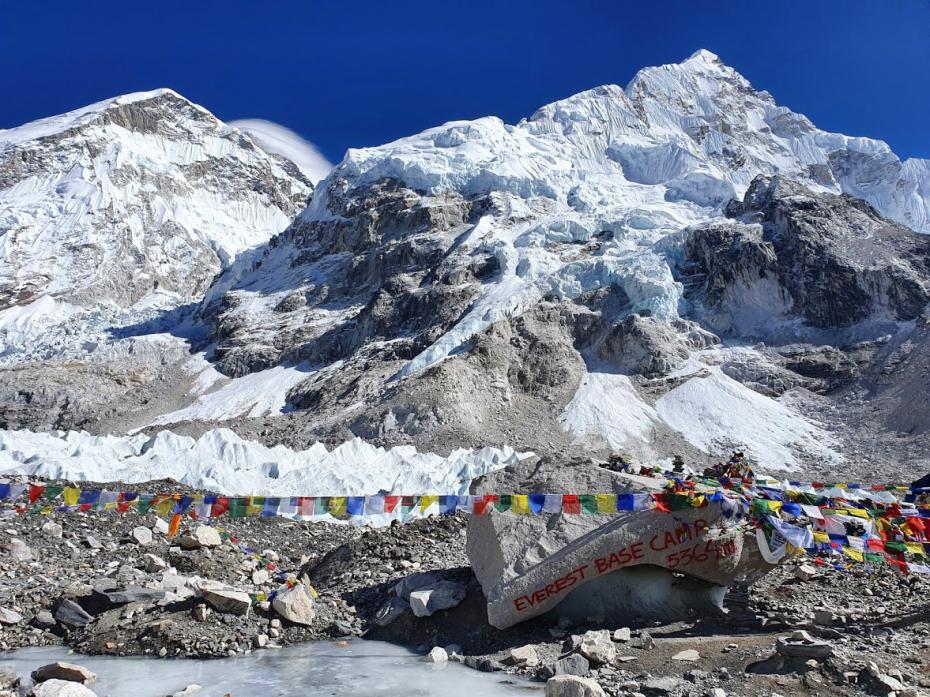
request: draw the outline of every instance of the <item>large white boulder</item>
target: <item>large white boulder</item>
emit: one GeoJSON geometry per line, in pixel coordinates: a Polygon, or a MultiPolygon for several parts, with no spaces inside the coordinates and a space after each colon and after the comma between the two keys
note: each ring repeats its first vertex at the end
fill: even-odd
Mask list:
{"type": "Polygon", "coordinates": [[[297,584],[292,588],[280,591],[276,595],[272,603],[273,609],[282,617],[292,623],[308,626],[312,624],[315,616],[314,599],[303,584],[297,584]]]}
{"type": "Polygon", "coordinates": [[[605,693],[598,683],[591,679],[570,675],[558,675],[548,680],[546,684],[545,693],[545,697],[606,697],[605,693]]]}

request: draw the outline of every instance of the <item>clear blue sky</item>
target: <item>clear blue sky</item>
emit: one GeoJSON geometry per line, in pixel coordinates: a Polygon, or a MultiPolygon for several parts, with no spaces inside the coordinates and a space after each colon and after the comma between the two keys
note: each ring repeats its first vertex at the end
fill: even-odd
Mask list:
{"type": "Polygon", "coordinates": [[[710,49],[783,104],[808,115],[821,128],[886,139],[900,155],[930,157],[930,0],[781,0],[773,2],[708,0],[640,0],[635,2],[435,0],[431,2],[327,0],[244,2],[184,1],[5,0],[0,6],[0,127],[8,127],[122,93],[169,86],[226,120],[262,117],[286,125],[315,143],[330,160],[339,161],[347,147],[378,144],[449,120],[495,114],[512,123],[548,102],[603,83],[625,84],[640,67],[682,60],[698,48],[710,49]]]}

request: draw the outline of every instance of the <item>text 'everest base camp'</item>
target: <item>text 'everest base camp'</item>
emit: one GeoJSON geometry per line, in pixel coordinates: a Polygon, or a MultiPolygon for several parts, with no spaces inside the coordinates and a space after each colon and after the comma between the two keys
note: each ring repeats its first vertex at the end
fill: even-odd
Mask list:
{"type": "MultiPolygon", "coordinates": [[[[641,70],[625,88],[607,84],[545,106],[513,126],[493,117],[451,122],[378,147],[352,149],[332,168],[297,160],[250,123],[228,124],[169,89],[127,95],[0,132],[0,530],[0,649],[66,645],[91,656],[232,657],[324,639],[379,639],[415,647],[430,660],[547,682],[546,695],[920,694],[930,677],[930,160],[901,160],[881,141],[828,133],[776,102],[706,50],[680,63],[641,70]]],[[[32,695],[91,695],[93,676],[59,661],[33,674],[32,695]],[[55,681],[86,690],[52,692],[55,681]]]]}

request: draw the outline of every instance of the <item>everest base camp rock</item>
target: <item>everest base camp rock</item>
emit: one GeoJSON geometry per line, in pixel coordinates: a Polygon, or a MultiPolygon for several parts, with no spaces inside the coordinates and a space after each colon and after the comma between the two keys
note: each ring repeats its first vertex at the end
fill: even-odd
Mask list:
{"type": "Polygon", "coordinates": [[[591,679],[569,675],[560,675],[549,679],[546,684],[545,691],[545,697],[606,697],[605,693],[598,683],[591,679]]]}
{"type": "Polygon", "coordinates": [[[273,609],[286,620],[293,623],[308,626],[312,624],[315,616],[314,605],[314,599],[303,584],[298,584],[291,588],[279,591],[272,602],[273,609]]]}
{"type": "MultiPolygon", "coordinates": [[[[723,503],[709,502],[701,508],[678,511],[674,516],[652,511],[597,515],[521,516],[491,513],[468,519],[467,547],[470,563],[485,593],[490,624],[501,630],[558,607],[561,616],[579,620],[596,615],[619,623],[640,616],[668,619],[685,617],[696,611],[719,612],[725,588],[739,575],[758,576],[773,568],[757,553],[754,538],[745,546],[742,532],[727,532],[723,503]],[[705,535],[717,526],[720,535],[705,535]],[[686,575],[684,579],[675,578],[673,572],[686,575]]],[[[644,491],[649,485],[661,487],[663,482],[611,472],[600,468],[556,468],[520,463],[477,480],[474,493],[527,490],[552,491],[574,490],[627,492],[644,491]],[[564,482],[560,478],[574,476],[576,481],[564,482]]],[[[607,632],[605,644],[613,645],[607,632]]]]}

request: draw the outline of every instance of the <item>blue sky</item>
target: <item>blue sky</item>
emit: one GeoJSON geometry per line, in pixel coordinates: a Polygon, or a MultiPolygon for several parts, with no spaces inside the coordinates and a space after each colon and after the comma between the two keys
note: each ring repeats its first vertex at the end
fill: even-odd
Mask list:
{"type": "Polygon", "coordinates": [[[339,161],[347,147],[379,144],[449,120],[495,114],[512,123],[551,101],[603,83],[626,84],[639,67],[683,60],[698,48],[708,48],[784,105],[808,115],[822,129],[886,139],[901,156],[930,157],[930,0],[860,0],[759,2],[642,0],[636,2],[436,0],[432,2],[328,0],[245,2],[186,1],[128,2],[6,0],[0,9],[0,127],[8,127],[122,93],[169,86],[225,119],[262,118],[282,123],[315,143],[330,160],[339,161]]]}

